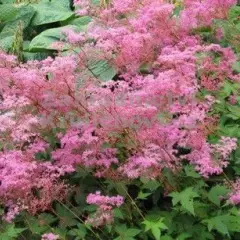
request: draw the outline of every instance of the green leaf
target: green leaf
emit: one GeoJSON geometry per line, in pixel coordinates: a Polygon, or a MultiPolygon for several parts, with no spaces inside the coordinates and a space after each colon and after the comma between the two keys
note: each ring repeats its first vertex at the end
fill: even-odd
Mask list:
{"type": "Polygon", "coordinates": [[[16,3],[16,0],[0,0],[1,3],[6,4],[11,4],[16,3]]]}
{"type": "MultiPolygon", "coordinates": [[[[239,73],[240,73],[240,62],[239,61],[234,63],[232,69],[233,67],[233,70],[239,73]]],[[[238,24],[239,26],[239,30],[240,28],[240,24],[238,24]]]]}
{"type": "Polygon", "coordinates": [[[47,213],[43,213],[38,216],[38,221],[39,219],[40,224],[45,225],[49,225],[56,221],[56,217],[55,217],[52,215],[47,213]]]}
{"type": "Polygon", "coordinates": [[[185,166],[184,168],[186,175],[186,176],[196,178],[200,178],[201,177],[195,170],[193,166],[189,165],[185,166]]]}
{"type": "Polygon", "coordinates": [[[156,240],[160,240],[161,234],[161,230],[165,230],[169,228],[163,223],[163,218],[161,218],[157,221],[154,221],[146,220],[141,223],[145,225],[145,232],[149,231],[150,229],[155,239],[156,240]]]}
{"type": "Polygon", "coordinates": [[[78,224],[78,226],[77,224],[78,228],[71,229],[68,233],[69,235],[77,237],[80,239],[84,239],[87,233],[87,231],[86,227],[82,224],[78,224]]]}
{"type": "Polygon", "coordinates": [[[184,209],[189,212],[193,215],[195,215],[193,204],[193,199],[199,197],[199,196],[193,189],[193,187],[190,187],[181,192],[174,192],[168,195],[170,196],[174,199],[172,199],[173,206],[176,206],[179,202],[182,205],[183,209],[184,209]]]}
{"type": "Polygon", "coordinates": [[[217,185],[217,186],[212,187],[208,194],[208,199],[212,202],[218,206],[220,206],[220,197],[222,197],[226,196],[226,194],[230,191],[224,186],[217,185]]]}
{"type": "Polygon", "coordinates": [[[94,61],[89,61],[88,66],[91,72],[87,74],[92,74],[96,77],[103,81],[107,81],[112,79],[116,74],[116,70],[107,62],[109,61],[103,60],[92,60],[94,61]]]}
{"type": "Polygon", "coordinates": [[[64,206],[60,204],[57,204],[56,207],[56,211],[58,215],[60,218],[60,224],[62,227],[73,226],[77,225],[78,223],[78,222],[75,218],[74,214],[69,210],[67,206],[64,206]]]}
{"type": "Polygon", "coordinates": [[[36,14],[33,19],[32,25],[35,26],[51,23],[62,21],[63,21],[73,16],[73,12],[65,5],[63,5],[57,1],[51,0],[53,1],[41,2],[37,4],[32,4],[32,5],[36,12],[36,14]]]}
{"type": "Polygon", "coordinates": [[[112,211],[114,211],[114,217],[117,218],[124,219],[124,216],[121,210],[122,209],[116,208],[112,211]]]}
{"type": "Polygon", "coordinates": [[[16,228],[14,224],[8,224],[0,234],[0,239],[3,240],[12,240],[17,238],[20,234],[22,232],[26,229],[24,228],[16,228]]]}
{"type": "Polygon", "coordinates": [[[0,7],[0,22],[4,22],[12,20],[16,15],[18,12],[18,8],[11,4],[1,4],[0,7]]]}
{"type": "MultiPolygon", "coordinates": [[[[63,31],[67,28],[65,27],[57,27],[59,28],[54,28],[46,30],[42,32],[34,38],[32,40],[29,46],[29,48],[31,51],[48,50],[56,50],[56,47],[55,47],[51,45],[55,42],[58,42],[64,39],[64,36],[63,31]]],[[[65,50],[69,48],[69,45],[66,43],[63,48],[63,50],[65,50]]]]}
{"type": "Polygon", "coordinates": [[[141,231],[140,229],[132,228],[126,228],[128,227],[124,224],[120,225],[117,225],[115,228],[116,231],[120,236],[114,240],[118,239],[125,240],[135,239],[132,237],[134,237],[140,233],[141,231]]]}
{"type": "Polygon", "coordinates": [[[147,190],[153,191],[157,189],[159,186],[160,188],[160,183],[158,181],[154,180],[149,180],[151,181],[148,180],[143,186],[144,189],[149,189],[147,190]]]}
{"type": "Polygon", "coordinates": [[[28,227],[29,230],[34,234],[41,234],[49,230],[50,230],[50,226],[43,222],[45,221],[39,221],[36,217],[32,216],[27,216],[26,218],[26,222],[25,222],[28,227]]]}
{"type": "Polygon", "coordinates": [[[70,21],[68,19],[67,24],[68,25],[74,25],[78,27],[80,29],[84,31],[86,30],[88,25],[91,21],[91,18],[87,16],[83,16],[83,17],[76,18],[70,21]]]}
{"type": "Polygon", "coordinates": [[[137,199],[139,199],[143,200],[148,199],[146,198],[152,194],[153,193],[145,193],[142,191],[141,190],[138,194],[137,199]]]}
{"type": "Polygon", "coordinates": [[[238,18],[240,15],[240,6],[235,6],[231,8],[229,12],[229,16],[230,20],[234,20],[238,18]]]}
{"type": "Polygon", "coordinates": [[[177,240],[185,240],[193,237],[192,236],[192,235],[188,233],[183,233],[179,235],[176,239],[177,240]]]}
{"type": "Polygon", "coordinates": [[[239,212],[237,216],[227,215],[219,216],[215,218],[219,218],[223,223],[224,224],[227,226],[228,231],[235,233],[238,232],[239,234],[240,230],[240,219],[239,212]]]}
{"type": "Polygon", "coordinates": [[[10,21],[6,23],[0,34],[0,48],[1,48],[6,51],[8,51],[12,46],[13,42],[15,38],[15,35],[18,29],[18,28],[20,24],[23,30],[24,30],[28,27],[35,12],[33,8],[30,6],[23,6],[21,7],[20,7],[15,17],[10,21]]]}
{"type": "Polygon", "coordinates": [[[119,183],[117,182],[113,184],[113,186],[116,190],[118,193],[119,194],[124,197],[128,196],[127,195],[127,189],[125,184],[123,183],[119,183]]]}
{"type": "Polygon", "coordinates": [[[229,215],[224,215],[226,216],[219,216],[206,220],[203,221],[203,223],[207,223],[208,225],[208,230],[211,231],[213,229],[217,230],[220,233],[224,235],[226,235],[230,236],[228,230],[227,226],[225,222],[226,220],[227,222],[228,216],[229,215]]]}
{"type": "Polygon", "coordinates": [[[173,240],[173,238],[171,236],[165,235],[161,237],[161,240],[173,240]]]}
{"type": "Polygon", "coordinates": [[[227,106],[229,107],[227,107],[231,114],[234,115],[238,120],[240,117],[240,107],[239,106],[229,105],[227,106]]]}

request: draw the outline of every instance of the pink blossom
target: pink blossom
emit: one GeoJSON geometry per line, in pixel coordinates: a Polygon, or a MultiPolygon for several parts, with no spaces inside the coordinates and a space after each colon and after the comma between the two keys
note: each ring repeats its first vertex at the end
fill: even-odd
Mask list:
{"type": "Polygon", "coordinates": [[[18,215],[20,212],[20,207],[17,205],[12,204],[8,204],[8,209],[7,213],[3,216],[3,220],[4,220],[10,223],[13,221],[17,214],[18,215]]]}
{"type": "Polygon", "coordinates": [[[64,31],[64,35],[65,33],[67,37],[67,41],[72,44],[76,44],[77,43],[81,44],[85,42],[86,41],[85,34],[82,32],[77,32],[72,29],[65,29],[64,31]]]}
{"type": "Polygon", "coordinates": [[[113,206],[119,207],[123,204],[124,200],[122,196],[116,196],[112,197],[100,195],[102,194],[99,192],[94,193],[96,194],[92,194],[92,193],[88,195],[86,200],[88,204],[94,204],[98,206],[102,209],[110,210],[113,206]]]}
{"type": "Polygon", "coordinates": [[[59,239],[59,235],[56,235],[52,233],[45,233],[47,234],[43,234],[41,240],[58,240],[59,239]]]}
{"type": "Polygon", "coordinates": [[[88,223],[96,227],[99,226],[112,223],[114,219],[113,218],[113,210],[112,212],[113,207],[119,207],[124,203],[124,199],[123,197],[118,195],[113,197],[105,196],[101,195],[100,191],[95,193],[96,194],[92,194],[92,193],[88,195],[86,200],[88,204],[93,204],[98,206],[98,208],[96,212],[93,216],[89,216],[86,221],[86,223],[88,223]]]}
{"type": "Polygon", "coordinates": [[[233,188],[229,195],[229,199],[230,203],[235,204],[233,205],[237,205],[240,204],[240,181],[238,178],[236,181],[232,183],[233,187],[233,188]]]}

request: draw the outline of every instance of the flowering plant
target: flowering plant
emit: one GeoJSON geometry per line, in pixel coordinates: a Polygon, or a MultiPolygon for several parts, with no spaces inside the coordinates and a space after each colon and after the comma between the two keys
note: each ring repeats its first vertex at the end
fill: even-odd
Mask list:
{"type": "Polygon", "coordinates": [[[238,148],[239,138],[238,129],[240,107],[238,98],[240,75],[233,67],[238,61],[235,47],[226,41],[215,26],[215,21],[228,21],[231,9],[239,10],[235,1],[208,0],[200,1],[186,0],[177,4],[156,0],[117,0],[107,1],[75,0],[76,14],[89,16],[92,20],[86,32],[75,32],[71,29],[63,31],[71,46],[71,51],[63,52],[54,58],[49,57],[41,61],[32,61],[18,64],[14,56],[0,53],[0,88],[1,92],[0,139],[1,148],[0,159],[0,199],[3,209],[3,236],[15,223],[14,237],[36,239],[78,239],[160,239],[236,239],[240,236],[238,206],[240,197],[238,148]],[[206,28],[209,33],[207,37],[203,34],[206,28]],[[104,66],[104,72],[99,67],[99,62],[104,66]]]}

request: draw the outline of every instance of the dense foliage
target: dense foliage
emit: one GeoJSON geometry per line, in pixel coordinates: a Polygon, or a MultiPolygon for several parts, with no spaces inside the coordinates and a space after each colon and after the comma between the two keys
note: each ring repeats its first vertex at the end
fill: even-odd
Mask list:
{"type": "MultiPolygon", "coordinates": [[[[19,8],[0,20],[5,21],[1,34],[14,22],[19,21],[21,42],[31,40],[28,51],[45,51],[40,60],[28,61],[23,49],[17,50],[18,56],[10,55],[2,51],[0,55],[0,98],[1,102],[0,129],[0,183],[1,223],[0,240],[21,239],[43,240],[70,239],[157,240],[183,240],[240,239],[240,218],[238,206],[240,202],[240,126],[240,62],[238,58],[240,33],[239,21],[240,9],[235,0],[193,0],[175,1],[153,0],[74,0],[76,16],[63,4],[64,12],[54,14],[54,7],[59,1],[39,1],[30,4],[22,3],[18,6],[2,0],[4,7],[19,8]],[[49,33],[57,34],[52,28],[42,32],[40,25],[46,30],[52,20],[69,26],[70,21],[79,23],[81,27],[70,26],[58,29],[59,38],[48,41],[49,33]],[[27,24],[24,29],[18,15],[26,7],[35,8],[27,24]],[[35,28],[40,35],[27,38],[23,35],[35,28]],[[50,11],[40,10],[42,5],[50,11]],[[43,17],[47,12],[51,15],[43,17]]],[[[14,52],[14,44],[4,51],[14,52]]],[[[12,43],[16,42],[16,28],[12,43]]]]}

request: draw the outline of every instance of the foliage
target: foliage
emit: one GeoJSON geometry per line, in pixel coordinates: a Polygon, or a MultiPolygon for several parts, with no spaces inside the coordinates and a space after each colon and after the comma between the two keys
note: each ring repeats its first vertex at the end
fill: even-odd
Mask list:
{"type": "Polygon", "coordinates": [[[90,19],[82,21],[75,15],[71,8],[71,1],[67,0],[48,0],[16,1],[6,1],[2,0],[0,4],[0,25],[1,23],[0,31],[0,48],[11,53],[17,54],[21,54],[24,56],[19,60],[25,60],[42,59],[48,55],[53,55],[57,48],[51,47],[51,43],[64,39],[64,35],[60,31],[61,27],[69,27],[72,25],[81,29],[89,23],[90,19]],[[15,44],[22,48],[17,53],[13,50],[15,44]],[[16,39],[19,35],[23,35],[23,41],[16,39]],[[45,38],[46,34],[48,39],[45,38]]]}
{"type": "Polygon", "coordinates": [[[239,211],[240,197],[239,114],[240,106],[239,41],[239,8],[234,0],[177,1],[141,0],[122,0],[102,1],[74,0],[76,16],[66,0],[12,1],[1,0],[0,10],[1,30],[0,36],[2,48],[15,56],[0,51],[0,133],[0,190],[1,218],[0,239],[10,239],[55,240],[59,239],[74,240],[110,239],[117,240],[174,240],[193,240],[240,239],[240,220],[239,211]]]}

